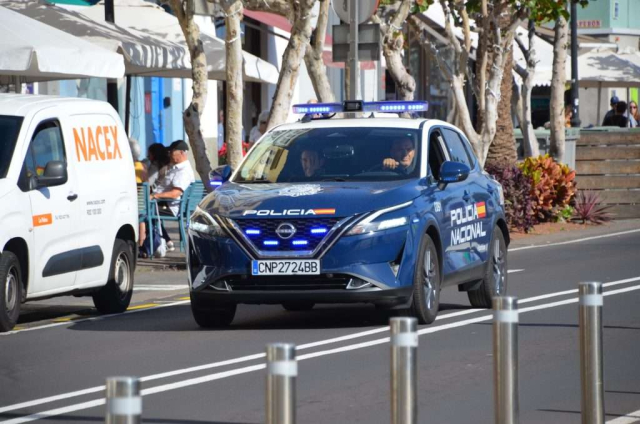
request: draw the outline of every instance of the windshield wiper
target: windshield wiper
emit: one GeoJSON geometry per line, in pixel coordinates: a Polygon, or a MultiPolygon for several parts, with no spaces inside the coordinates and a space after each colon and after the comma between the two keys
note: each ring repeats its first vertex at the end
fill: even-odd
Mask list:
{"type": "Polygon", "coordinates": [[[327,181],[342,182],[346,182],[347,180],[347,179],[340,177],[335,177],[331,178],[327,178],[322,180],[323,181],[327,181]]]}
{"type": "Polygon", "coordinates": [[[275,183],[267,179],[257,179],[255,180],[251,180],[245,181],[242,183],[249,184],[273,184],[275,183]]]}

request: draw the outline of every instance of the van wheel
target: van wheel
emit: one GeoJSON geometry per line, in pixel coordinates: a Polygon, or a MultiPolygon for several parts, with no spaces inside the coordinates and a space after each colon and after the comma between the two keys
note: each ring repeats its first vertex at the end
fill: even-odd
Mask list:
{"type": "Polygon", "coordinates": [[[416,317],[420,324],[429,324],[435,321],[438,312],[441,284],[441,277],[438,254],[435,244],[429,235],[425,234],[422,239],[416,272],[414,279],[414,291],[412,303],[410,310],[410,315],[416,317]]]}
{"type": "Polygon", "coordinates": [[[487,264],[483,280],[481,284],[477,289],[468,291],[468,297],[472,306],[476,308],[492,308],[492,298],[495,296],[504,296],[507,291],[507,249],[503,233],[497,225],[493,230],[489,260],[487,264]]]}
{"type": "Polygon", "coordinates": [[[4,251],[0,257],[0,332],[6,332],[12,330],[17,322],[19,316],[23,285],[22,280],[20,264],[16,255],[9,251],[4,251]]]}
{"type": "Polygon", "coordinates": [[[134,280],[134,262],[133,253],[130,244],[125,241],[120,239],[116,239],[113,252],[108,281],[105,286],[93,294],[94,305],[99,312],[103,314],[120,313],[126,311],[130,303],[132,295],[134,280]]]}
{"type": "Polygon", "coordinates": [[[306,311],[311,310],[315,306],[315,302],[287,302],[282,304],[283,308],[288,311],[306,311]]]}

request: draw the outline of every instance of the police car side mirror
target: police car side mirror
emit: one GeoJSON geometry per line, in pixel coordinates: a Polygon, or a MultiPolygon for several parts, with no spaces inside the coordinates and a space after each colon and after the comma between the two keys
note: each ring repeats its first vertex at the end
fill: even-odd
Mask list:
{"type": "Polygon", "coordinates": [[[232,168],[228,165],[224,165],[216,168],[211,171],[209,175],[209,182],[212,190],[215,190],[225,182],[229,180],[233,172],[232,168]]]}
{"type": "Polygon", "coordinates": [[[466,165],[462,163],[458,162],[450,161],[446,161],[441,165],[439,183],[439,188],[442,189],[448,184],[463,181],[467,178],[470,172],[470,168],[466,165]]]}
{"type": "Polygon", "coordinates": [[[62,161],[49,161],[46,165],[43,175],[37,177],[37,186],[38,188],[55,186],[65,184],[68,179],[66,164],[62,161]]]}

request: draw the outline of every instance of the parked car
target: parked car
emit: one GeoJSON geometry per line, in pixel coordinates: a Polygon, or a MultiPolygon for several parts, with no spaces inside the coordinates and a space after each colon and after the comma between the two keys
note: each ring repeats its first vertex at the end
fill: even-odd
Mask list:
{"type": "Polygon", "coordinates": [[[10,331],[15,325],[19,317],[21,302],[66,294],[92,295],[96,308],[102,313],[125,312],[130,302],[134,280],[135,256],[138,224],[137,197],[134,168],[127,136],[117,114],[108,103],[91,100],[28,95],[0,94],[0,266],[0,331],[10,331]]]}

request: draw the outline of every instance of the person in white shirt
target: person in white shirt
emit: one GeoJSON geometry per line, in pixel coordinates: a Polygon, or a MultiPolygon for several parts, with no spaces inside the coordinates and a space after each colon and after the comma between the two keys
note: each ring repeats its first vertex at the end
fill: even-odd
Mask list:
{"type": "Polygon", "coordinates": [[[269,112],[270,111],[266,110],[261,112],[259,116],[257,125],[251,129],[249,137],[249,142],[251,146],[267,131],[267,127],[269,116],[269,112]]]}
{"type": "MultiPolygon", "coordinates": [[[[178,216],[180,201],[179,200],[184,192],[195,179],[193,170],[188,160],[188,144],[182,140],[177,140],[172,143],[169,148],[171,162],[163,175],[156,181],[156,186],[153,192],[150,196],[151,199],[168,200],[159,203],[159,214],[164,215],[178,216]]],[[[175,247],[163,225],[162,230],[162,236],[167,242],[167,250],[172,251],[175,247]]]]}

